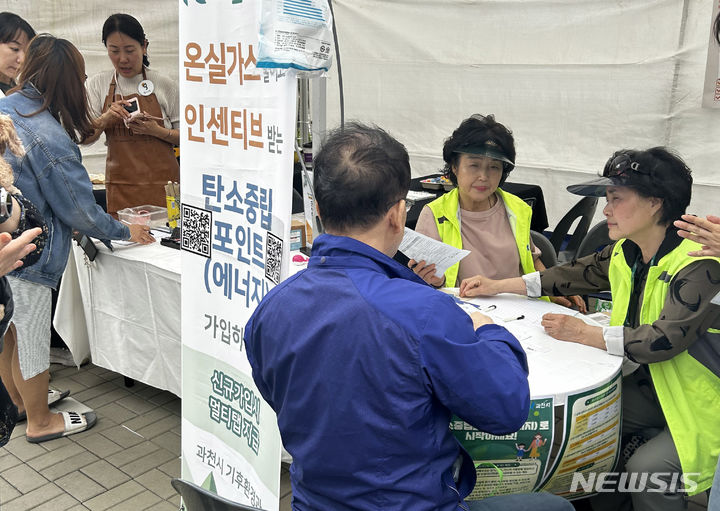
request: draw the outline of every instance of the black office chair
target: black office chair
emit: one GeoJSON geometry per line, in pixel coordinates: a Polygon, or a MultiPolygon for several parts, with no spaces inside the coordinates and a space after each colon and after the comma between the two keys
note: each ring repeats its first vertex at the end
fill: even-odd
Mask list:
{"type": "Polygon", "coordinates": [[[304,200],[302,194],[297,191],[297,190],[293,188],[292,201],[292,206],[291,210],[292,214],[299,213],[304,211],[304,200]]]}
{"type": "Polygon", "coordinates": [[[531,230],[530,232],[531,238],[535,246],[540,249],[542,253],[540,259],[547,269],[557,264],[557,256],[554,248],[547,237],[541,233],[531,230]]]}
{"type": "Polygon", "coordinates": [[[593,226],[587,233],[578,247],[576,254],[576,258],[580,258],[594,253],[608,245],[614,243],[614,240],[610,239],[608,232],[607,221],[602,221],[593,226]]]}
{"type": "Polygon", "coordinates": [[[550,238],[550,241],[556,251],[559,263],[567,262],[573,259],[582,240],[587,233],[597,206],[598,198],[594,197],[584,197],[568,211],[556,226],[550,238]],[[579,221],[566,246],[563,247],[563,242],[571,227],[579,217],[579,221]]]}
{"type": "Polygon", "coordinates": [[[173,478],[170,483],[182,497],[183,503],[183,509],[186,511],[263,511],[257,508],[233,502],[217,495],[191,482],[177,478],[173,478]]]}

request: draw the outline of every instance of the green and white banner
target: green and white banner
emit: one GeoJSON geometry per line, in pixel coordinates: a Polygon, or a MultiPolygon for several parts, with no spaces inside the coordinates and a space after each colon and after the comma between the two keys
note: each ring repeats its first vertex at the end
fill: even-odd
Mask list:
{"type": "Polygon", "coordinates": [[[519,431],[503,436],[498,436],[480,431],[456,417],[451,421],[450,427],[457,439],[469,453],[475,463],[477,475],[477,482],[473,491],[466,500],[477,500],[492,496],[530,492],[537,489],[547,469],[550,451],[553,444],[554,422],[553,398],[532,399],[527,421],[519,431]]]}
{"type": "Polygon", "coordinates": [[[267,291],[287,276],[288,264],[292,173],[296,110],[296,79],[292,71],[256,68],[261,0],[179,0],[180,42],[179,72],[182,120],[181,124],[182,326],[183,345],[182,378],[182,476],[230,500],[268,510],[278,510],[281,444],[275,415],[254,386],[242,339],[244,324],[267,291]]]}

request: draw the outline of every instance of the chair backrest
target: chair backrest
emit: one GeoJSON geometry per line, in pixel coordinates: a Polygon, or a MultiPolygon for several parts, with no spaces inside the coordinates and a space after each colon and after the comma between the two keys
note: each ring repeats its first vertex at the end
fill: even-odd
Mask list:
{"type": "Polygon", "coordinates": [[[557,264],[557,256],[554,248],[547,237],[541,233],[531,230],[530,232],[531,238],[535,246],[540,249],[542,253],[540,259],[547,269],[557,264]]]}
{"type": "Polygon", "coordinates": [[[562,251],[568,253],[568,261],[575,254],[582,240],[587,233],[596,209],[598,201],[598,197],[584,197],[568,211],[559,222],[550,237],[550,241],[559,257],[562,251]],[[570,228],[578,217],[580,219],[566,247],[562,247],[563,242],[570,228]]]}
{"type": "Polygon", "coordinates": [[[217,495],[191,482],[177,478],[173,478],[170,483],[182,497],[185,511],[262,511],[257,508],[233,502],[217,495]]]}
{"type": "Polygon", "coordinates": [[[587,256],[597,251],[614,242],[614,240],[610,240],[608,232],[607,221],[603,221],[598,223],[591,228],[583,239],[578,248],[576,254],[576,258],[587,256]]]}
{"type": "Polygon", "coordinates": [[[298,191],[293,188],[292,201],[292,214],[298,213],[304,211],[304,200],[302,195],[298,191]]]}

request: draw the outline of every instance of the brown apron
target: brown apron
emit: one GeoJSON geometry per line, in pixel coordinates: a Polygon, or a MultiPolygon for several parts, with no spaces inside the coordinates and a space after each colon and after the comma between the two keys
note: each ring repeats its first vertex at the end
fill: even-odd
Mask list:
{"type": "MultiPolygon", "coordinates": [[[[166,196],[164,187],[168,181],[179,181],[179,166],[173,150],[173,145],[150,135],[133,134],[120,119],[113,118],[112,124],[105,129],[107,145],[106,176],[107,211],[117,218],[117,211],[125,208],[148,204],[166,207],[166,196]]],[[[164,117],[155,93],[146,96],[135,94],[125,95],[123,99],[137,98],[140,110],[157,117],[164,117]]],[[[122,98],[116,91],[116,83],[114,75],[103,108],[103,113],[109,108],[112,102],[122,98]]],[[[159,125],[163,126],[163,121],[156,121],[159,125]]],[[[146,79],[144,68],[142,79],[146,79]]]]}

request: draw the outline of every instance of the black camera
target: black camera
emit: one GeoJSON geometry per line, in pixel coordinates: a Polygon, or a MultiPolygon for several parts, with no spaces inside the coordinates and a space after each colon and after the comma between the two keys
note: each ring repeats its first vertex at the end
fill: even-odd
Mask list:
{"type": "Polygon", "coordinates": [[[0,186],[0,223],[4,223],[11,217],[12,213],[12,196],[7,191],[4,187],[0,186]]]}

